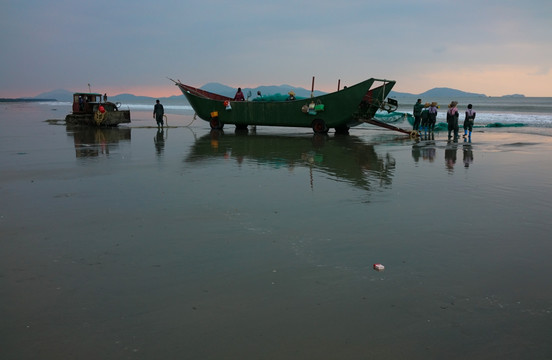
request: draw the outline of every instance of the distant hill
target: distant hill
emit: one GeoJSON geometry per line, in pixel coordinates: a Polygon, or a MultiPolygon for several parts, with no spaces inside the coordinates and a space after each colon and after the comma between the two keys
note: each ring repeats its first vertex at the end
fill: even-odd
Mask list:
{"type": "MultiPolygon", "coordinates": [[[[188,106],[188,102],[184,95],[177,95],[169,97],[164,97],[156,98],[144,96],[139,96],[131,94],[108,95],[108,101],[132,104],[143,104],[154,103],[157,98],[164,104],[180,105],[184,104],[188,106]]],[[[262,86],[254,88],[243,88],[242,91],[246,97],[250,91],[252,98],[256,97],[257,91],[261,91],[262,95],[269,95],[278,93],[285,94],[292,90],[295,92],[297,97],[310,97],[310,90],[285,84],[278,86],[262,86]]],[[[208,83],[200,87],[201,89],[229,97],[233,97],[238,89],[218,83],[208,83]]],[[[34,98],[41,98],[56,99],[57,101],[72,102],[72,96],[73,92],[66,90],[59,89],[39,94],[34,98]]],[[[319,91],[315,91],[313,95],[318,96],[326,93],[319,91]]]]}
{"type": "Polygon", "coordinates": [[[56,101],[56,99],[40,98],[0,98],[0,102],[47,102],[56,101]]]}
{"type": "Polygon", "coordinates": [[[116,95],[112,96],[108,96],[108,101],[114,102],[118,102],[134,104],[144,104],[150,103],[154,104],[156,99],[156,98],[149,97],[145,96],[139,96],[131,94],[130,94],[125,93],[116,95]]]}
{"type": "Polygon", "coordinates": [[[507,95],[501,96],[504,98],[523,98],[526,96],[522,94],[510,94],[512,95],[507,95]]]}
{"type": "MultiPolygon", "coordinates": [[[[487,97],[485,94],[473,93],[445,87],[437,87],[419,94],[415,94],[391,91],[389,97],[394,98],[421,98],[425,100],[446,98],[449,99],[456,99],[468,97],[487,97]]],[[[261,86],[254,88],[243,88],[242,90],[246,96],[250,91],[252,99],[256,97],[257,91],[261,91],[262,95],[271,95],[279,93],[284,95],[293,90],[298,97],[310,97],[310,90],[285,84],[281,85],[261,86]]],[[[117,94],[119,95],[108,96],[109,101],[133,104],[154,104],[157,98],[127,94],[117,94]]],[[[32,99],[55,99],[58,101],[71,102],[73,92],[61,89],[51,91],[42,93],[32,99]]],[[[211,92],[230,97],[234,96],[237,89],[223,84],[213,82],[201,86],[201,89],[211,92]]],[[[176,95],[169,97],[163,97],[159,98],[162,103],[172,105],[189,105],[184,95],[176,95]]],[[[516,94],[511,95],[505,95],[501,97],[524,97],[524,95],[516,94]]],[[[314,95],[317,96],[326,94],[323,92],[315,90],[314,95]]]]}
{"type": "Polygon", "coordinates": [[[401,92],[397,92],[392,90],[389,94],[389,97],[394,98],[398,98],[415,97],[419,95],[414,94],[401,92]]]}
{"type": "Polygon", "coordinates": [[[72,96],[73,92],[66,90],[61,89],[58,89],[42,93],[34,97],[37,98],[43,98],[56,99],[57,101],[68,102],[72,102],[72,96]]]}
{"type": "Polygon", "coordinates": [[[138,96],[131,94],[118,94],[120,95],[108,96],[108,101],[115,102],[120,102],[126,104],[150,104],[154,105],[156,100],[159,99],[162,104],[169,105],[190,105],[184,95],[178,95],[167,97],[156,97],[138,96]]]}
{"type": "Polygon", "coordinates": [[[425,97],[444,97],[451,98],[472,97],[486,97],[486,95],[484,94],[466,92],[459,90],[454,89],[445,87],[441,87],[437,88],[434,88],[418,95],[425,97]]]}
{"type": "MultiPolygon", "coordinates": [[[[131,94],[123,94],[125,93],[112,96],[108,96],[108,100],[114,102],[118,102],[132,104],[147,104],[149,103],[154,104],[157,98],[155,98],[144,96],[139,96],[131,94]]],[[[72,98],[73,92],[67,90],[60,89],[38,94],[34,99],[42,98],[54,99],[58,101],[65,102],[72,102],[72,98]]],[[[159,98],[163,103],[172,104],[188,104],[188,103],[184,95],[178,95],[176,96],[167,97],[163,98],[159,98]]]]}
{"type": "MultiPolygon", "coordinates": [[[[251,98],[255,98],[258,90],[262,95],[266,95],[281,94],[285,95],[290,91],[294,91],[297,97],[310,97],[310,90],[285,84],[277,86],[276,85],[270,86],[261,86],[254,88],[242,88],[242,91],[247,98],[249,92],[251,92],[251,98]]],[[[218,94],[229,97],[234,97],[234,96],[238,88],[234,88],[218,83],[209,83],[202,86],[201,89],[218,94]]],[[[324,92],[314,90],[314,95],[317,96],[325,94],[324,92]]]]}
{"type": "Polygon", "coordinates": [[[229,97],[233,97],[237,89],[218,83],[208,83],[200,87],[200,89],[218,94],[229,97]]]}
{"type": "Polygon", "coordinates": [[[424,98],[428,99],[435,98],[452,98],[450,99],[459,98],[471,97],[469,98],[478,97],[488,97],[484,94],[465,92],[460,90],[444,87],[437,87],[439,88],[434,88],[419,94],[404,93],[392,91],[389,96],[395,98],[424,98]]]}

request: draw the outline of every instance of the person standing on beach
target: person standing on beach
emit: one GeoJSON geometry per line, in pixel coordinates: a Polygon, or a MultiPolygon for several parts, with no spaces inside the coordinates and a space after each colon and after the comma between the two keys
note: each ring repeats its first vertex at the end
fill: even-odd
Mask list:
{"type": "Polygon", "coordinates": [[[472,104],[468,104],[468,109],[465,113],[465,118],[463,126],[464,130],[464,136],[463,134],[464,139],[467,135],[469,130],[469,137],[471,140],[471,136],[473,128],[474,121],[476,114],[476,112],[472,110],[472,104]]]}
{"type": "Polygon", "coordinates": [[[427,133],[429,121],[429,108],[430,104],[425,102],[424,107],[421,113],[421,130],[427,133]]]}
{"type": "Polygon", "coordinates": [[[159,127],[163,127],[163,123],[164,109],[163,105],[161,104],[159,100],[156,100],[156,103],[154,107],[153,114],[153,118],[156,119],[157,125],[159,127]]]}
{"type": "Polygon", "coordinates": [[[421,99],[418,99],[416,103],[413,108],[413,113],[414,119],[413,130],[418,130],[420,125],[421,119],[421,113],[424,106],[421,99]]]}
{"type": "Polygon", "coordinates": [[[429,131],[433,132],[435,127],[437,115],[437,104],[436,102],[432,102],[429,108],[428,113],[429,117],[428,121],[428,125],[429,131]]]}
{"type": "Polygon", "coordinates": [[[446,117],[448,125],[448,138],[450,141],[451,137],[451,132],[454,132],[454,140],[458,140],[458,134],[459,128],[458,124],[459,114],[457,107],[458,103],[457,101],[452,101],[449,106],[449,110],[447,112],[447,117],[446,117]]]}

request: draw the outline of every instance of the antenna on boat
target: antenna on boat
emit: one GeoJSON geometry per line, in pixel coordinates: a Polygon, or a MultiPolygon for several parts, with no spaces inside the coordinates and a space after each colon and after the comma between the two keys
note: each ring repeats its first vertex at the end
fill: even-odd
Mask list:
{"type": "Polygon", "coordinates": [[[340,79],[338,79],[338,82],[337,91],[341,90],[340,89],[340,79]]]}
{"type": "Polygon", "coordinates": [[[91,93],[91,88],[90,83],[88,83],[89,93],[91,93]]]}
{"type": "Polygon", "coordinates": [[[311,94],[311,99],[313,96],[314,90],[314,86],[315,78],[313,75],[312,79],[311,94]]]}

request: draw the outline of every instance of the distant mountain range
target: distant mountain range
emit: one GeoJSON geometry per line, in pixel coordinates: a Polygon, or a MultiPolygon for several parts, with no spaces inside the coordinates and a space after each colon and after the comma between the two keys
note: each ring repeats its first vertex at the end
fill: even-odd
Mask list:
{"type": "MultiPolygon", "coordinates": [[[[438,99],[456,99],[470,97],[487,97],[485,94],[473,93],[445,87],[437,87],[419,94],[415,94],[391,91],[388,97],[403,99],[421,98],[425,100],[438,99]]],[[[298,97],[310,97],[310,90],[285,84],[277,86],[262,86],[254,88],[243,88],[242,90],[246,96],[256,97],[257,91],[260,91],[263,95],[286,94],[290,91],[294,91],[298,97]]],[[[0,101],[13,100],[24,100],[28,101],[34,99],[55,99],[58,101],[71,102],[73,92],[61,89],[51,91],[42,93],[33,98],[21,99],[0,99],[0,101]]],[[[157,98],[128,94],[108,95],[109,101],[131,104],[141,104],[154,103],[157,98]]],[[[233,97],[237,89],[218,83],[207,83],[201,87],[201,89],[229,97],[233,97]]],[[[184,95],[177,95],[169,97],[163,97],[159,98],[163,104],[172,105],[176,105],[189,104],[184,95]]],[[[524,97],[524,95],[515,94],[502,96],[505,97],[524,97]]],[[[315,96],[322,95],[326,93],[319,91],[314,91],[315,96]]]]}
{"type": "MultiPolygon", "coordinates": [[[[280,94],[287,95],[289,91],[294,91],[297,97],[310,97],[311,93],[310,90],[285,84],[277,86],[276,85],[268,86],[262,86],[254,88],[242,88],[242,91],[246,97],[256,98],[257,92],[260,91],[262,95],[269,95],[280,94]]],[[[237,89],[218,83],[208,83],[201,87],[201,89],[230,97],[234,96],[237,89]]],[[[326,93],[316,90],[314,92],[314,96],[324,95],[326,93]]]]}
{"type": "Polygon", "coordinates": [[[469,98],[478,97],[486,97],[486,95],[477,93],[465,92],[460,90],[444,87],[440,87],[431,89],[420,94],[403,93],[391,91],[390,97],[409,97],[432,98],[458,98],[471,97],[469,98]]]}

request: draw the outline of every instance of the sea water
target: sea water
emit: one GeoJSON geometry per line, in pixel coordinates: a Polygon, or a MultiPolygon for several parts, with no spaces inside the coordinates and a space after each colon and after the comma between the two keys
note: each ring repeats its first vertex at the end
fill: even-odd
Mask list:
{"type": "MultiPolygon", "coordinates": [[[[472,105],[477,114],[475,123],[475,127],[485,127],[490,124],[500,126],[510,126],[515,124],[534,127],[552,127],[552,98],[544,97],[464,97],[459,99],[458,109],[461,115],[459,121],[461,126],[468,103],[472,105]]],[[[450,99],[436,98],[438,99],[424,99],[423,103],[437,101],[439,108],[436,122],[446,122],[446,113],[450,99]]],[[[175,105],[164,105],[166,113],[177,115],[186,115],[193,114],[193,109],[189,104],[175,105]]],[[[153,104],[129,103],[122,103],[121,108],[127,110],[148,112],[153,108],[153,104]]],[[[412,114],[415,98],[400,98],[398,112],[412,114]]],[[[59,109],[63,112],[70,112],[71,102],[40,102],[42,106],[59,109]]]]}
{"type": "MultiPolygon", "coordinates": [[[[476,112],[475,127],[488,127],[488,125],[507,126],[518,125],[536,127],[552,127],[552,98],[497,97],[479,97],[471,98],[470,97],[455,99],[460,102],[457,106],[460,113],[459,124],[462,125],[464,118],[464,114],[467,109],[468,104],[472,104],[474,112],[476,112]]],[[[446,113],[451,99],[423,99],[422,103],[436,101],[439,107],[438,109],[437,122],[446,123],[446,113]]],[[[417,99],[400,99],[398,111],[412,114],[414,104],[417,99]]]]}
{"type": "Polygon", "coordinates": [[[448,142],[444,132],[415,139],[367,125],[352,129],[350,136],[314,136],[310,129],[258,127],[255,132],[237,133],[228,125],[223,132],[211,132],[208,123],[194,118],[189,108],[167,109],[169,128],[156,129],[151,109],[133,109],[131,125],[112,129],[80,129],[45,120],[63,119],[70,105],[5,103],[0,107],[0,312],[0,358],[49,358],[118,359],[123,358],[272,359],[399,358],[422,359],[548,358],[552,352],[549,336],[552,323],[550,213],[552,135],[539,130],[550,128],[550,115],[540,109],[520,114],[498,109],[480,110],[473,101],[480,122],[489,114],[501,115],[505,122],[526,121],[523,128],[478,128],[470,139],[448,142]],[[386,268],[382,273],[372,269],[377,262],[386,268]]]}

